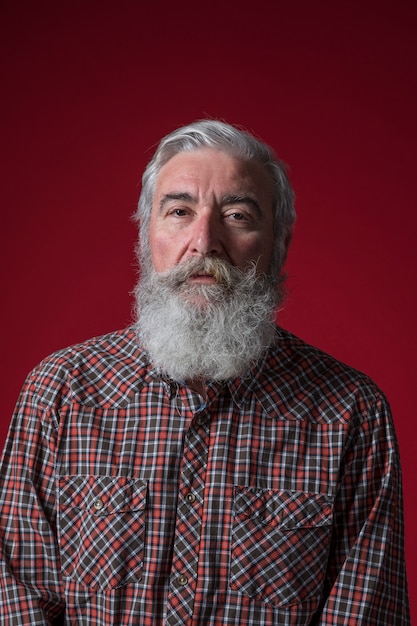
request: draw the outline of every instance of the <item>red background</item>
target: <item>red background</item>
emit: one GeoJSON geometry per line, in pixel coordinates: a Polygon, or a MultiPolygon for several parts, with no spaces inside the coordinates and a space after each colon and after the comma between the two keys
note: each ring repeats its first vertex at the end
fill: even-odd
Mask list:
{"type": "Polygon", "coordinates": [[[0,10],[1,114],[1,230],[2,348],[0,440],[4,440],[12,408],[27,372],[51,351],[125,325],[131,321],[131,291],[137,276],[133,251],[136,234],[131,218],[140,189],[140,176],[156,142],[175,127],[204,116],[219,117],[252,130],[267,141],[289,165],[297,197],[298,222],[288,264],[290,294],[280,322],[298,335],[371,375],[386,392],[393,409],[403,462],[409,583],[413,614],[417,615],[415,591],[417,575],[417,516],[413,461],[417,451],[414,394],[417,386],[415,360],[416,281],[416,147],[417,143],[416,6],[414,1],[243,1],[178,2],[88,1],[38,2],[3,0],[0,10]]]}

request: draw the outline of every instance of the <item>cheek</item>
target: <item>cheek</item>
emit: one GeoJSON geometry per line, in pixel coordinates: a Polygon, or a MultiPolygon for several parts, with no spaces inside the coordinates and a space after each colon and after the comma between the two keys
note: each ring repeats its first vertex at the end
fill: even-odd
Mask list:
{"type": "Polygon", "coordinates": [[[149,246],[151,254],[152,265],[156,271],[162,271],[163,269],[161,265],[166,257],[163,241],[158,234],[152,221],[151,222],[149,232],[149,246]]]}
{"type": "Polygon", "coordinates": [[[155,237],[151,238],[150,236],[150,246],[152,263],[155,270],[158,272],[164,271],[169,261],[169,256],[167,252],[166,247],[163,242],[159,238],[155,237]]]}
{"type": "Polygon", "coordinates": [[[154,230],[149,230],[149,242],[152,262],[154,269],[158,272],[162,272],[172,267],[177,261],[179,245],[178,238],[165,234],[159,233],[154,230]]]}
{"type": "Polygon", "coordinates": [[[272,236],[265,236],[263,237],[258,237],[247,241],[236,250],[235,260],[235,264],[241,267],[246,266],[250,261],[258,261],[258,272],[265,272],[269,266],[272,254],[272,246],[273,240],[272,236]]]}

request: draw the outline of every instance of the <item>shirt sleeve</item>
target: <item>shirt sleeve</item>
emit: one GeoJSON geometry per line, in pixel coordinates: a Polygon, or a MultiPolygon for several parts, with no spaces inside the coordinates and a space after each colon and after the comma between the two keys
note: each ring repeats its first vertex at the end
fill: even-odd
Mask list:
{"type": "Polygon", "coordinates": [[[346,449],[341,471],[340,489],[335,502],[334,526],[327,578],[327,587],[322,608],[314,623],[318,626],[352,625],[371,626],[408,626],[410,622],[404,551],[404,536],[401,474],[397,443],[389,408],[382,395],[366,413],[352,435],[346,449]]]}
{"type": "Polygon", "coordinates": [[[33,378],[30,377],[23,388],[13,416],[0,467],[0,613],[2,626],[41,626],[57,624],[64,605],[56,531],[55,480],[54,470],[55,464],[56,433],[48,407],[38,399],[33,378]]]}

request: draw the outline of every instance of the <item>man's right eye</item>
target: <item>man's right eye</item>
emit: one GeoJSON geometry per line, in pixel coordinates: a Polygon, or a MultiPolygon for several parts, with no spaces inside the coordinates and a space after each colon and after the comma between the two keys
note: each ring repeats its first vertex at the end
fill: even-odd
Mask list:
{"type": "Polygon", "coordinates": [[[175,208],[170,211],[170,215],[172,215],[176,217],[182,217],[188,215],[189,211],[187,209],[183,208],[175,208]]]}

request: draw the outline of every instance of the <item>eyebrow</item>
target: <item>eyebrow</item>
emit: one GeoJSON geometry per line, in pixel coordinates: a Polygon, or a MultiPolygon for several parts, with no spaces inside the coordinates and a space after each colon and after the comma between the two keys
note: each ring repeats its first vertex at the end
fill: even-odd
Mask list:
{"type": "Polygon", "coordinates": [[[175,193],[168,193],[163,196],[159,204],[159,208],[162,209],[165,205],[171,201],[179,200],[187,202],[197,202],[196,198],[190,194],[186,192],[181,192],[175,193]]]}
{"type": "Polygon", "coordinates": [[[223,197],[222,202],[222,206],[228,205],[239,204],[245,204],[250,206],[255,209],[258,215],[262,215],[263,213],[262,209],[258,202],[254,197],[246,195],[244,196],[234,194],[230,194],[223,197]]]}
{"type": "MultiPolygon", "coordinates": [[[[228,194],[221,199],[221,206],[224,206],[238,204],[245,204],[255,209],[256,212],[260,217],[263,213],[261,207],[258,202],[254,197],[248,195],[228,194]]],[[[164,195],[159,204],[159,209],[162,210],[165,205],[171,201],[180,201],[197,203],[198,199],[194,196],[187,192],[172,192],[164,195]]]]}

